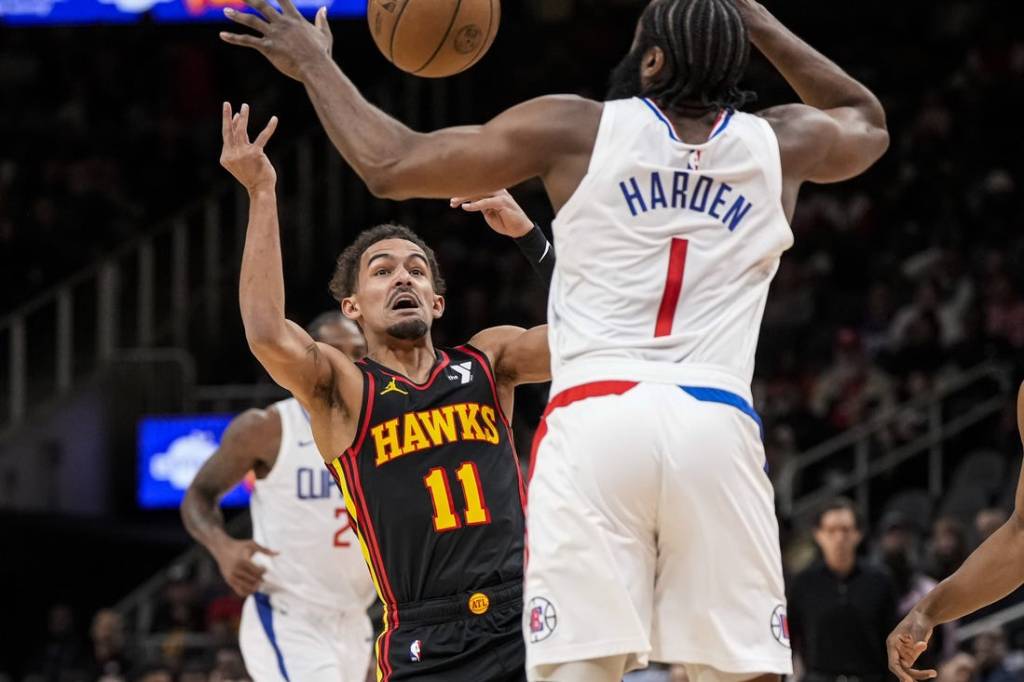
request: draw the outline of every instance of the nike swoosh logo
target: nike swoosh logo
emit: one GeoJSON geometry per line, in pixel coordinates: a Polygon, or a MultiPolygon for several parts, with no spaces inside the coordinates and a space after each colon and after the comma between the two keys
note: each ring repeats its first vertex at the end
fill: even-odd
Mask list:
{"type": "Polygon", "coordinates": [[[301,447],[306,447],[310,446],[314,444],[314,441],[310,440],[312,441],[299,441],[298,446],[301,447]]]}

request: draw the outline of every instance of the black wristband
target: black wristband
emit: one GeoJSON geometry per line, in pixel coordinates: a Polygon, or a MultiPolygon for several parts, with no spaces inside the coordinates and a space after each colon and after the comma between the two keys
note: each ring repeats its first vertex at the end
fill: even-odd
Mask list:
{"type": "Polygon", "coordinates": [[[514,240],[516,244],[538,274],[549,286],[552,279],[556,257],[553,245],[548,240],[538,225],[534,224],[533,229],[525,235],[514,240]]]}

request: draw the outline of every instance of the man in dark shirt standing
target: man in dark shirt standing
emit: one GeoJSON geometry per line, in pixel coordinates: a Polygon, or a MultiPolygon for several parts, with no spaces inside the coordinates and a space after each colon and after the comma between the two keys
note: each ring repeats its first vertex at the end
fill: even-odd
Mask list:
{"type": "Polygon", "coordinates": [[[862,538],[859,515],[852,501],[838,498],[823,507],[817,516],[814,536],[823,557],[790,581],[788,600],[790,636],[794,649],[805,671],[804,682],[883,682],[889,673],[884,642],[886,634],[898,620],[896,590],[888,574],[857,556],[857,548],[862,538]]]}

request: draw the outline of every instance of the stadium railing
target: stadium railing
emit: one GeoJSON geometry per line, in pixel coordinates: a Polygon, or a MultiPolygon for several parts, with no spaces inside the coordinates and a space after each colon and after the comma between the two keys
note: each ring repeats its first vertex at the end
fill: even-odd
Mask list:
{"type": "Polygon", "coordinates": [[[787,461],[779,475],[796,481],[812,467],[823,468],[833,464],[841,474],[803,494],[799,493],[800,485],[780,485],[779,504],[781,515],[792,520],[804,520],[831,497],[852,493],[864,514],[870,518],[872,501],[871,482],[914,459],[923,459],[927,473],[927,489],[934,500],[943,492],[943,474],[949,452],[947,446],[951,439],[1003,412],[1011,402],[1013,388],[1009,368],[996,363],[986,363],[972,369],[945,379],[931,392],[918,396],[787,461]],[[905,442],[891,444],[886,436],[903,423],[910,420],[923,423],[923,431],[905,442]],[[969,405],[961,410],[950,409],[953,404],[959,408],[969,405]]]}
{"type": "MultiPolygon", "coordinates": [[[[108,364],[123,349],[171,346],[197,352],[219,336],[236,305],[238,275],[247,218],[247,199],[243,190],[227,182],[166,220],[0,318],[0,443],[37,411],[44,412],[108,364]]],[[[286,265],[290,283],[311,275],[311,263],[323,253],[338,253],[348,234],[378,214],[404,214],[410,209],[389,210],[386,204],[371,198],[360,180],[345,164],[319,127],[300,136],[290,147],[275,149],[274,160],[279,170],[283,231],[286,265]]],[[[471,104],[472,84],[464,79],[453,86],[447,82],[405,77],[377,82],[373,96],[383,109],[396,112],[412,125],[438,126],[450,123],[451,102],[465,111],[471,104]]]]}

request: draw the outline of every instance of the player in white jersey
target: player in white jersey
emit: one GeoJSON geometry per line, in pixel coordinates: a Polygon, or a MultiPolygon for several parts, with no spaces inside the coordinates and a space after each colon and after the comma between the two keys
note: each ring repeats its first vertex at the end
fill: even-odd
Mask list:
{"type": "MultiPolygon", "coordinates": [[[[188,532],[214,555],[225,581],[245,600],[240,631],[240,644],[247,669],[256,682],[365,682],[372,652],[372,627],[366,611],[375,599],[375,590],[340,494],[315,447],[308,417],[297,401],[289,398],[262,410],[249,410],[231,422],[216,453],[205,463],[190,486],[180,511],[188,532]],[[252,471],[256,474],[250,505],[253,527],[253,540],[237,540],[226,534],[217,501],[252,471]]],[[[365,343],[358,328],[336,311],[319,316],[310,326],[311,335],[356,359],[365,355],[365,343]]]]}
{"type": "Polygon", "coordinates": [[[529,497],[525,624],[530,679],[560,682],[610,682],[650,660],[684,664],[692,682],[776,677],[791,671],[778,535],[757,414],[751,405],[750,380],[765,299],[781,255],[793,242],[788,225],[803,182],[839,182],[863,173],[881,157],[889,143],[883,106],[868,89],[793,34],[754,0],[652,0],[638,24],[632,49],[615,73],[607,103],[567,96],[542,97],[512,108],[484,125],[416,133],[368,103],[332,59],[326,22],[308,23],[284,0],[281,13],[262,0],[247,0],[263,17],[232,12],[228,17],[259,32],[260,36],[221,35],[229,43],[256,48],[284,73],[302,81],[335,145],[375,194],[392,199],[472,196],[540,177],[558,214],[553,228],[559,257],[549,307],[554,395],[538,432],[529,497]],[[750,100],[739,88],[753,42],[804,101],[749,115],[738,110],[750,100]]]}

